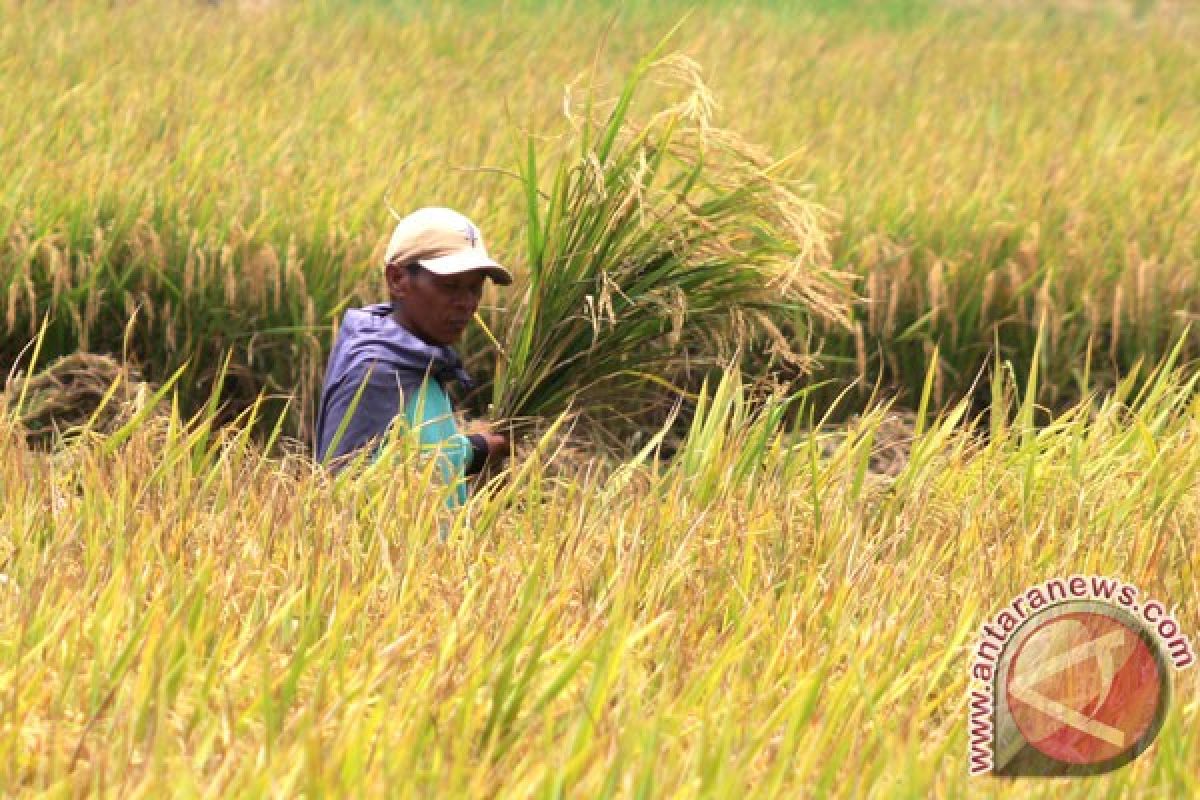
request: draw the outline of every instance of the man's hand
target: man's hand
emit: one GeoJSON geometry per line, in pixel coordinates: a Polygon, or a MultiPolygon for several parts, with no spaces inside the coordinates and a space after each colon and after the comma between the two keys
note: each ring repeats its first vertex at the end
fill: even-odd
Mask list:
{"type": "Polygon", "coordinates": [[[489,431],[481,431],[480,434],[486,439],[488,450],[488,462],[495,463],[506,459],[512,455],[512,445],[511,440],[506,434],[489,431]]]}

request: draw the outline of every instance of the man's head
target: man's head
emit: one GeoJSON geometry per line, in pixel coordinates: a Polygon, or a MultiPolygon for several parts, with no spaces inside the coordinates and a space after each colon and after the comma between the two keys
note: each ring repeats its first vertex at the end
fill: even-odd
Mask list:
{"type": "Polygon", "coordinates": [[[458,340],[477,309],[486,276],[501,285],[512,284],[511,273],[488,256],[478,228],[460,213],[444,208],[424,208],[402,219],[397,225],[390,240],[385,258],[385,277],[398,320],[415,335],[432,344],[449,345],[458,340]]]}

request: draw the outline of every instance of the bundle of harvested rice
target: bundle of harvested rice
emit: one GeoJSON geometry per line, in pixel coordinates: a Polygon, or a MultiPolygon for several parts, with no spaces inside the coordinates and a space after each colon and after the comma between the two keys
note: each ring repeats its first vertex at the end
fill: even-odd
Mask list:
{"type": "Polygon", "coordinates": [[[15,411],[17,422],[30,446],[43,449],[51,446],[67,431],[87,427],[96,432],[111,433],[131,419],[152,397],[156,387],[142,379],[136,367],[124,365],[110,355],[79,352],[59,358],[45,368],[30,375],[19,372],[10,377],[0,398],[0,410],[9,413],[15,411]]]}
{"type": "Polygon", "coordinates": [[[553,168],[547,192],[533,141],[520,168],[527,196],[527,284],[497,342],[503,350],[492,391],[493,414],[505,420],[554,416],[566,410],[586,408],[611,421],[644,413],[652,397],[687,377],[690,370],[720,366],[746,340],[765,341],[779,358],[802,367],[810,357],[800,330],[780,331],[784,320],[804,328],[813,317],[846,323],[854,297],[848,277],[832,268],[825,222],[828,212],[808,197],[806,189],[782,178],[783,166],[757,147],[712,124],[714,102],[694,63],[680,56],[646,60],[636,68],[606,118],[598,121],[590,98],[582,114],[571,116],[574,149],[553,168]],[[683,88],[685,98],[638,125],[628,117],[636,88],[649,73],[683,88]]]}

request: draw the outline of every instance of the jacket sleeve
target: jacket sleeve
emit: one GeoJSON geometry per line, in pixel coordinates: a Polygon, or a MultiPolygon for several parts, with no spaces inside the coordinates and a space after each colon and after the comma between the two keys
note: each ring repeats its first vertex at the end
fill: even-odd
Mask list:
{"type": "Polygon", "coordinates": [[[465,475],[473,475],[478,473],[482,468],[488,456],[489,451],[486,438],[479,434],[469,434],[465,436],[470,443],[473,451],[471,460],[467,465],[465,471],[465,475]]]}
{"type": "Polygon", "coordinates": [[[327,409],[327,424],[320,445],[322,460],[333,461],[354,453],[375,440],[383,437],[400,411],[401,392],[410,390],[403,386],[396,370],[378,365],[371,371],[366,365],[352,369],[331,391],[327,409]],[[346,427],[338,439],[337,432],[344,421],[346,427]],[[355,395],[361,391],[355,406],[355,395]]]}

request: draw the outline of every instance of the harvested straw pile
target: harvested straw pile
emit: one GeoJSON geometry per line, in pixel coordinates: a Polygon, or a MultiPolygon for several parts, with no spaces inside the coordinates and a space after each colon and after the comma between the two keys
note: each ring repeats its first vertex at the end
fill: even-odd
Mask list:
{"type": "MultiPolygon", "coordinates": [[[[902,471],[909,461],[912,443],[916,439],[917,416],[914,412],[906,410],[889,410],[880,412],[877,420],[872,423],[873,440],[867,467],[871,475],[894,478],[902,471]]],[[[864,418],[859,414],[853,414],[846,423],[825,429],[822,433],[821,447],[823,457],[830,458],[852,432],[860,427],[864,418]]]]}
{"type": "Polygon", "coordinates": [[[0,411],[16,411],[16,419],[29,445],[41,449],[49,448],[64,434],[73,429],[89,428],[100,433],[112,433],[131,419],[151,398],[156,387],[142,379],[136,367],[126,365],[109,355],[78,352],[58,359],[47,367],[28,376],[19,372],[10,377],[0,398],[0,411]]]}

